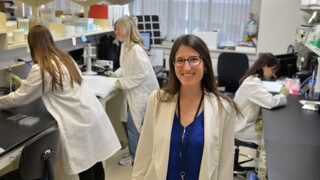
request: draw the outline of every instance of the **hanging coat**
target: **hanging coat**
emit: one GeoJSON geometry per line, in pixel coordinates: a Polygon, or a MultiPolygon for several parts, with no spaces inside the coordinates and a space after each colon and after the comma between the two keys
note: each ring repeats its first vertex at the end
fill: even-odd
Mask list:
{"type": "Polygon", "coordinates": [[[269,109],[279,106],[285,105],[287,102],[286,96],[281,94],[273,95],[267,91],[267,90],[262,84],[261,79],[256,76],[248,76],[243,82],[236,92],[234,100],[238,105],[244,117],[240,116],[239,115],[235,121],[235,138],[245,141],[253,142],[259,144],[261,137],[261,133],[255,130],[255,123],[258,117],[259,112],[261,107],[269,109]]]}
{"type": "Polygon", "coordinates": [[[147,103],[149,95],[155,90],[159,89],[159,85],[156,77],[151,63],[146,53],[142,47],[138,45],[134,45],[130,50],[123,44],[121,48],[120,59],[120,68],[116,72],[119,77],[121,77],[120,81],[121,87],[123,91],[124,97],[124,101],[121,110],[121,121],[127,121],[127,104],[129,105],[130,111],[132,115],[133,120],[138,131],[141,132],[141,127],[144,117],[147,103]]]}
{"type": "Polygon", "coordinates": [[[26,104],[27,104],[41,97],[45,106],[48,111],[54,118],[57,122],[60,131],[61,143],[61,152],[64,171],[69,174],[78,174],[78,173],[88,169],[96,163],[104,160],[110,157],[118,151],[121,147],[119,141],[111,123],[105,111],[97,98],[84,80],[80,86],[76,82],[72,89],[70,85],[70,77],[67,69],[63,65],[63,85],[64,89],[62,92],[59,87],[52,92],[51,87],[51,76],[47,73],[45,73],[45,84],[44,93],[42,93],[42,84],[40,68],[37,64],[32,66],[32,68],[26,79],[22,80],[21,87],[15,91],[5,96],[0,97],[0,109],[4,109],[26,104]]]}

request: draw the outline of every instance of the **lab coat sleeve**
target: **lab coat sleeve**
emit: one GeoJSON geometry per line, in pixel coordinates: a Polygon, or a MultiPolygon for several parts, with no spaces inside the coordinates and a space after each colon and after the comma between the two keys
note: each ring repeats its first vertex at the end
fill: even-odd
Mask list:
{"type": "Polygon", "coordinates": [[[119,68],[114,72],[116,73],[118,77],[122,77],[122,70],[123,69],[119,68]]]}
{"type": "Polygon", "coordinates": [[[146,53],[140,46],[136,45],[131,50],[133,54],[133,67],[132,67],[134,70],[132,74],[121,79],[120,78],[120,82],[122,89],[131,89],[136,87],[140,85],[145,79],[148,73],[147,64],[146,64],[149,60],[146,54],[146,53]]]}
{"type": "MultiPolygon", "coordinates": [[[[0,109],[5,109],[27,104],[37,99],[42,96],[42,81],[41,76],[40,69],[38,65],[33,65],[31,70],[25,80],[22,80],[20,88],[19,88],[15,91],[5,96],[0,97],[0,109]]],[[[44,83],[46,84],[45,91],[45,93],[48,89],[48,83],[44,83]]]]}
{"type": "Polygon", "coordinates": [[[286,96],[285,96],[281,94],[273,95],[267,91],[267,89],[263,87],[261,80],[256,77],[257,78],[253,78],[248,81],[242,82],[245,83],[245,87],[243,87],[246,92],[246,94],[252,102],[264,108],[271,109],[275,107],[281,106],[286,104],[287,102],[286,96]]]}
{"type": "Polygon", "coordinates": [[[228,105],[224,105],[228,107],[225,112],[223,129],[222,138],[221,153],[219,167],[218,179],[229,180],[233,180],[233,173],[234,153],[234,135],[233,131],[234,127],[235,111],[232,105],[228,103],[228,105]]]}
{"type": "Polygon", "coordinates": [[[154,111],[156,110],[155,106],[155,102],[157,97],[157,94],[155,90],[150,96],[148,102],[145,116],[139,141],[135,158],[132,175],[132,180],[137,180],[144,179],[144,177],[150,165],[152,159],[153,141],[153,132],[154,126],[153,122],[154,118],[154,111]]]}

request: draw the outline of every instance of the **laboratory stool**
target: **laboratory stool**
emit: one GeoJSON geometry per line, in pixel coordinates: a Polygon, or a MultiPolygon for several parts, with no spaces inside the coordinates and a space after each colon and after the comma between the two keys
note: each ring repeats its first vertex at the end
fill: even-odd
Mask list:
{"type": "Polygon", "coordinates": [[[60,137],[59,130],[51,130],[46,132],[39,135],[25,145],[21,153],[19,164],[19,169],[10,172],[1,177],[0,176],[0,180],[20,180],[24,179],[33,180],[42,180],[46,179],[50,180],[54,180],[54,165],[57,161],[60,143],[60,137]]]}
{"type": "Polygon", "coordinates": [[[235,145],[234,163],[234,175],[239,175],[246,176],[248,172],[255,171],[256,167],[241,166],[241,164],[246,163],[251,161],[256,160],[256,158],[249,155],[244,154],[240,154],[240,152],[239,147],[241,146],[250,148],[258,150],[258,145],[252,142],[248,142],[239,140],[240,139],[235,139],[234,145],[235,145]],[[239,155],[244,156],[248,159],[240,162],[239,161],[239,155]]]}

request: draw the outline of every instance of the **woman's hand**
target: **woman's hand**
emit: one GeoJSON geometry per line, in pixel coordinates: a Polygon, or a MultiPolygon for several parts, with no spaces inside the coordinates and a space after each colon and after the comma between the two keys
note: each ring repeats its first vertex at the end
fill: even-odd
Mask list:
{"type": "Polygon", "coordinates": [[[119,80],[118,80],[116,81],[115,82],[115,86],[120,89],[122,88],[122,87],[119,80]]]}
{"type": "Polygon", "coordinates": [[[116,78],[119,76],[117,74],[111,71],[106,71],[105,74],[107,77],[112,77],[116,78]]]}
{"type": "Polygon", "coordinates": [[[7,81],[10,83],[12,83],[16,86],[20,86],[21,84],[21,78],[16,75],[12,73],[9,73],[7,76],[7,81]]]}
{"type": "Polygon", "coordinates": [[[280,92],[280,94],[284,94],[282,95],[288,96],[290,93],[289,89],[284,85],[281,89],[280,92]]]}

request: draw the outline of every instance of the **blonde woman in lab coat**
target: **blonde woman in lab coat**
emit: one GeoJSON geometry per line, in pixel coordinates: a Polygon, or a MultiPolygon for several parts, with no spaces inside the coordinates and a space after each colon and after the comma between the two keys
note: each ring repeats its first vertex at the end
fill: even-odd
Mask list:
{"type": "Polygon", "coordinates": [[[270,80],[271,77],[275,75],[275,73],[278,69],[280,64],[276,57],[270,53],[263,53],[259,58],[251,67],[240,80],[240,86],[235,95],[234,100],[238,105],[240,109],[243,116],[238,116],[238,118],[235,122],[235,138],[244,141],[252,142],[258,144],[261,139],[261,132],[256,130],[256,123],[261,107],[269,109],[279,106],[285,105],[287,101],[286,96],[288,92],[285,87],[281,89],[281,94],[273,95],[267,91],[268,90],[262,86],[262,80],[270,80]]]}
{"type": "Polygon", "coordinates": [[[214,76],[210,54],[208,49],[204,42],[196,36],[192,35],[185,35],[178,38],[173,45],[170,55],[170,68],[168,84],[165,89],[153,92],[149,98],[146,114],[143,125],[138,147],[132,175],[132,180],[181,180],[193,180],[197,179],[204,180],[233,180],[233,156],[234,137],[233,132],[235,115],[239,110],[233,101],[218,91],[217,85],[214,76]]]}
{"type": "Polygon", "coordinates": [[[57,122],[60,131],[61,143],[61,152],[64,171],[69,174],[79,174],[80,180],[104,180],[104,170],[101,162],[116,153],[121,147],[116,134],[109,119],[102,106],[91,90],[86,82],[82,79],[81,74],[74,61],[67,53],[62,51],[56,46],[48,29],[41,25],[36,25],[28,32],[28,41],[30,48],[31,54],[34,64],[26,79],[21,81],[21,85],[19,89],[5,96],[0,97],[0,109],[5,109],[29,103],[41,97],[44,104],[49,113],[52,115],[57,122]]]}
{"type": "Polygon", "coordinates": [[[123,41],[120,54],[120,68],[115,73],[111,72],[107,72],[107,75],[115,76],[121,78],[115,83],[119,88],[123,90],[124,98],[123,108],[121,108],[123,117],[122,115],[121,121],[126,122],[124,125],[127,131],[129,148],[130,154],[118,161],[120,165],[128,166],[132,165],[135,157],[136,151],[144,116],[149,95],[150,95],[153,90],[159,89],[159,85],[152,66],[147,54],[147,51],[137,28],[137,23],[135,18],[131,17],[122,17],[115,22],[115,26],[116,42],[120,40],[123,41]]]}

